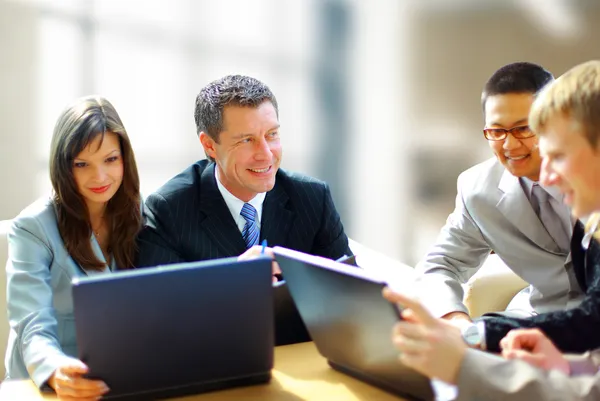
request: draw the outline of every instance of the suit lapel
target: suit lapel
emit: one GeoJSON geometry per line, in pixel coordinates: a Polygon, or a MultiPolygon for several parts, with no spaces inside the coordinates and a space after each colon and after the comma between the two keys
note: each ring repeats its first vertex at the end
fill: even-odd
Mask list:
{"type": "Polygon", "coordinates": [[[289,197],[281,185],[277,185],[277,180],[274,188],[266,194],[265,200],[263,206],[261,225],[261,239],[266,239],[269,245],[279,245],[284,246],[287,244],[287,240],[295,215],[294,213],[286,208],[289,197]]]}
{"type": "Polygon", "coordinates": [[[497,205],[497,207],[511,223],[536,244],[550,252],[560,254],[560,250],[543,225],[531,206],[531,204],[523,190],[517,177],[514,176],[505,170],[502,176],[498,187],[503,193],[497,205]]]}
{"type": "MultiPolygon", "coordinates": [[[[116,271],[116,263],[113,257],[111,255],[111,260],[110,267],[108,265],[104,269],[100,271],[92,270],[86,270],[78,263],[73,259],[72,259],[75,264],[83,274],[88,276],[106,272],[110,270],[116,271]]],[[[92,234],[90,237],[90,244],[95,257],[101,262],[107,263],[104,255],[98,242],[96,238],[92,234]]]]}
{"type": "Polygon", "coordinates": [[[221,194],[218,189],[214,172],[215,164],[211,163],[201,174],[200,197],[200,202],[199,209],[207,217],[199,223],[203,229],[207,234],[226,256],[236,256],[242,253],[246,250],[246,245],[236,224],[221,194]]]}
{"type": "Polygon", "coordinates": [[[586,263],[588,258],[592,253],[590,247],[586,253],[582,246],[582,242],[584,235],[584,229],[583,224],[579,221],[577,221],[573,229],[573,234],[571,240],[571,250],[570,255],[574,272],[580,287],[585,293],[587,290],[586,272],[588,264],[586,263]]]}

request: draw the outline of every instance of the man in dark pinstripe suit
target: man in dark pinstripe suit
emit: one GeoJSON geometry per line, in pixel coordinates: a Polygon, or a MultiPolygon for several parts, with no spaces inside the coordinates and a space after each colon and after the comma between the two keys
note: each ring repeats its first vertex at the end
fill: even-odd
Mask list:
{"type": "MultiPolygon", "coordinates": [[[[227,76],[204,87],[196,97],[195,118],[198,135],[208,160],[200,160],[173,178],[145,201],[146,222],[139,238],[138,267],[235,256],[256,252],[253,246],[265,238],[271,247],[277,245],[308,253],[334,259],[351,254],[346,234],[326,183],[310,177],[280,169],[282,150],[279,134],[278,107],[275,97],[267,86],[256,79],[244,76],[227,76]]],[[[289,313],[276,316],[276,341],[278,345],[309,340],[308,334],[294,307],[289,313]]]]}

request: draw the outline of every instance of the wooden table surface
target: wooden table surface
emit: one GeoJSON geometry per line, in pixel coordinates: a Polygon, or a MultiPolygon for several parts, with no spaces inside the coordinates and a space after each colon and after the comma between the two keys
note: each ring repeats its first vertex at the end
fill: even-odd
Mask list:
{"type": "MultiPolygon", "coordinates": [[[[272,380],[269,384],[243,387],[172,399],[182,401],[260,400],[297,401],[324,400],[347,400],[351,401],[366,400],[386,401],[391,400],[397,401],[402,399],[332,369],[324,358],[318,354],[317,350],[313,343],[304,343],[275,348],[275,361],[272,380]]],[[[0,389],[0,401],[25,401],[58,400],[55,395],[40,393],[30,380],[9,381],[2,382],[0,389]]]]}

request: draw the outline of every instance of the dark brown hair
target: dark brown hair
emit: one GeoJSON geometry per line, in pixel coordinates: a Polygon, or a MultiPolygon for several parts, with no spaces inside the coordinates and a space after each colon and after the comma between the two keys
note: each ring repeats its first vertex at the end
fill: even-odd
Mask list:
{"type": "Polygon", "coordinates": [[[113,197],[108,201],[105,214],[110,233],[109,249],[119,269],[132,269],[136,251],[136,238],[142,223],[139,178],[134,155],[128,136],[117,112],[109,101],[99,96],[80,98],[61,113],[55,126],[51,144],[50,163],[50,177],[54,192],[54,201],[60,235],[71,257],[85,270],[101,270],[106,267],[94,254],[90,240],[92,232],[88,208],[84,199],[78,190],[73,173],[73,163],[78,154],[85,148],[100,134],[102,140],[108,131],[118,135],[123,162],[123,179],[121,185],[113,197]]]}

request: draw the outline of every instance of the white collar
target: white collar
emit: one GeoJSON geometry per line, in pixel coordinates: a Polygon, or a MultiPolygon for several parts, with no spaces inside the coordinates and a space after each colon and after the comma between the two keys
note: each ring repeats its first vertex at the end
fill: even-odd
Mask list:
{"type": "MultiPolygon", "coordinates": [[[[235,220],[238,222],[242,208],[245,202],[234,196],[220,181],[218,167],[215,163],[215,177],[218,188],[230,212],[235,220]]],[[[262,193],[259,193],[247,203],[251,204],[256,210],[258,219],[257,223],[260,225],[261,221],[263,204],[266,196],[266,192],[262,193]]]]}
{"type": "Polygon", "coordinates": [[[594,238],[600,224],[600,219],[594,214],[598,213],[596,212],[581,218],[580,220],[586,229],[585,228],[584,235],[582,241],[582,246],[586,251],[589,247],[590,243],[594,238]],[[588,221],[591,219],[596,219],[591,223],[588,228],[588,221]]]}

